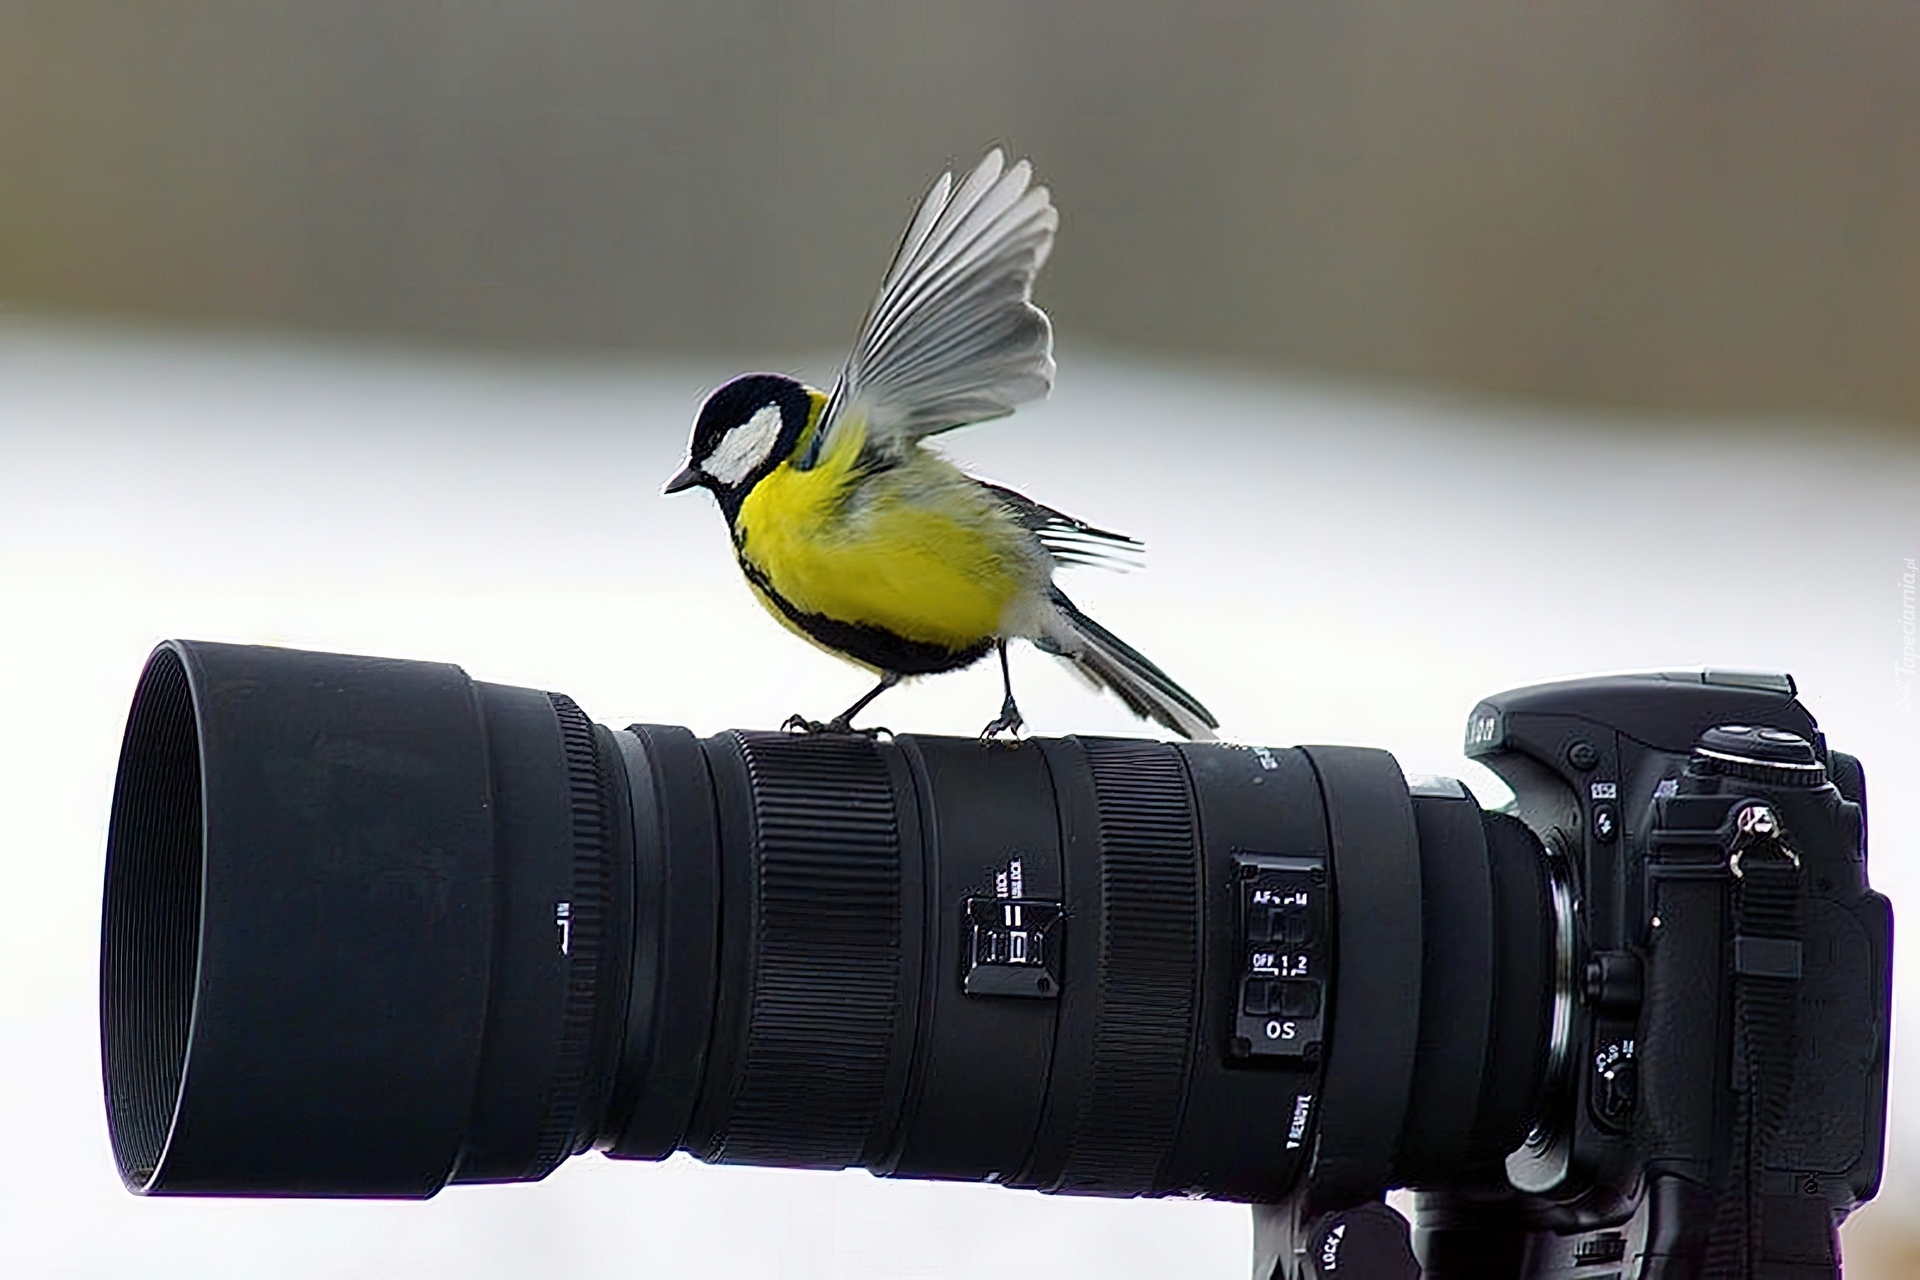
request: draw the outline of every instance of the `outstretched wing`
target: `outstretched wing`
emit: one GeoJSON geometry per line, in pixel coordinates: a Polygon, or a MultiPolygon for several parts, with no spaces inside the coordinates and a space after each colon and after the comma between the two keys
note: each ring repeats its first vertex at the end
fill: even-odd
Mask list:
{"type": "Polygon", "coordinates": [[[1069,566],[1089,565],[1123,570],[1140,567],[1145,548],[1142,542],[1127,535],[1099,528],[1033,500],[1011,489],[985,481],[976,480],[1008,507],[1020,524],[1034,534],[1057,563],[1069,566]]]}
{"type": "Polygon", "coordinates": [[[1049,394],[1054,374],[1050,322],[1031,300],[1033,279],[1050,252],[1059,219],[1046,188],[1031,185],[1031,166],[1024,160],[1006,168],[1002,153],[994,148],[958,186],[944,173],[925,197],[900,244],[816,432],[799,463],[804,469],[830,448],[836,430],[851,422],[865,423],[868,446],[898,452],[928,434],[1009,414],[1019,405],[1049,394]]]}

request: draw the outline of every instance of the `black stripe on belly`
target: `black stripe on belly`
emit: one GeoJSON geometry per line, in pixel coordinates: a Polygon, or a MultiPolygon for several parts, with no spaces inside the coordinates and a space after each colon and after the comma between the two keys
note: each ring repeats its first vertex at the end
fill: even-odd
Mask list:
{"type": "Polygon", "coordinates": [[[967,648],[956,650],[942,645],[913,640],[872,625],[847,622],[797,608],[774,589],[764,573],[741,557],[740,566],[751,582],[789,621],[819,643],[877,669],[900,675],[932,674],[963,668],[979,660],[993,649],[994,637],[990,636],[967,648]]]}

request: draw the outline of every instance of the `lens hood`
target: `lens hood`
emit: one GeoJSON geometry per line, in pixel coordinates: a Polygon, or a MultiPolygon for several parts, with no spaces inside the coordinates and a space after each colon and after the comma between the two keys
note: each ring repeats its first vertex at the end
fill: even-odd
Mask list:
{"type": "Polygon", "coordinates": [[[100,986],[103,1062],[112,1145],[125,1182],[139,1193],[430,1196],[463,1164],[481,1177],[534,1177],[572,1153],[582,1040],[579,960],[594,940],[590,901],[575,920],[555,920],[555,903],[573,907],[580,854],[604,839],[595,788],[574,775],[595,769],[590,727],[569,702],[535,691],[477,684],[452,665],[171,640],[154,651],[140,680],[126,731],[109,835],[100,986]]]}

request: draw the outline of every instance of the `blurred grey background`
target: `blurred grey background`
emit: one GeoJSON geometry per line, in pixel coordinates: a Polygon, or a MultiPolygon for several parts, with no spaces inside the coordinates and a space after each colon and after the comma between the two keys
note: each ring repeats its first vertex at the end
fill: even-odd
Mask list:
{"type": "Polygon", "coordinates": [[[558,0],[111,3],[107,0],[0,2],[0,306],[397,334],[425,340],[658,351],[813,350],[846,342],[915,196],[946,158],[965,164],[990,139],[1032,155],[1062,205],[1065,229],[1040,293],[1071,342],[1223,355],[1256,366],[1360,375],[1614,406],[1920,420],[1920,11],[1904,0],[1822,4],[1623,1],[1542,5],[1516,0],[1056,4],[558,0]]]}

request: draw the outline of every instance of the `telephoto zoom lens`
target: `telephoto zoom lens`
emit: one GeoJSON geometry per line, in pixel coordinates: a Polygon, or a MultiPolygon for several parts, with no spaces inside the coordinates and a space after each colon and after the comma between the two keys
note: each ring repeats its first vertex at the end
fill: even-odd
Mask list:
{"type": "Polygon", "coordinates": [[[140,681],[126,731],[109,834],[101,967],[104,1072],[112,1142],[123,1178],[139,1193],[422,1197],[450,1183],[537,1180],[577,1152],[655,1160],[681,1149],[711,1161],[994,1182],[1049,1191],[1273,1200],[1306,1183],[1336,1196],[1489,1178],[1552,1099],[1553,1028],[1564,944],[1542,847],[1516,819],[1484,813],[1455,781],[1408,782],[1386,752],[1350,747],[1265,748],[1085,737],[1000,742],[913,735],[872,737],[596,726],[564,695],[476,682],[449,665],[174,640],[155,651],[140,681]]]}

